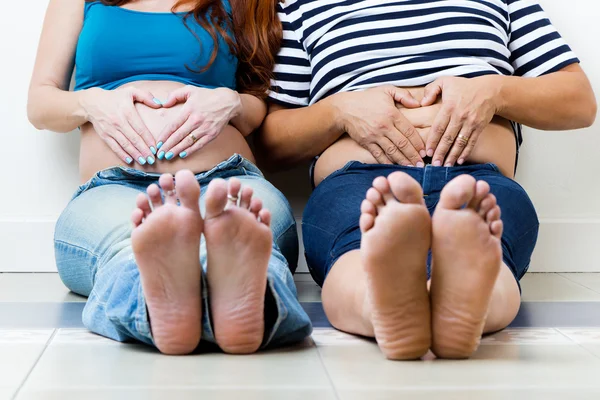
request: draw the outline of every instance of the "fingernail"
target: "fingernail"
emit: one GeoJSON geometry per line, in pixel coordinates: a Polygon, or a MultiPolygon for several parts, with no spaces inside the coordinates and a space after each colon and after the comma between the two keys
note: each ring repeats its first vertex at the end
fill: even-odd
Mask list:
{"type": "Polygon", "coordinates": [[[459,159],[458,162],[458,164],[462,165],[463,164],[465,160],[463,159],[459,159]]]}
{"type": "Polygon", "coordinates": [[[156,155],[156,151],[155,147],[151,146],[150,149],[153,155],[156,155]]]}
{"type": "Polygon", "coordinates": [[[187,157],[187,153],[188,152],[184,151],[179,154],[180,158],[182,158],[182,159],[186,157],[187,157]]]}
{"type": "Polygon", "coordinates": [[[450,163],[446,163],[445,167],[452,167],[452,164],[450,163]]]}
{"type": "Polygon", "coordinates": [[[422,162],[418,162],[417,165],[417,167],[422,168],[426,165],[422,162]]]}
{"type": "Polygon", "coordinates": [[[146,164],[146,160],[142,157],[139,157],[138,160],[139,164],[144,165],[146,164]]]}
{"type": "Polygon", "coordinates": [[[165,156],[166,160],[171,160],[174,156],[174,155],[170,150],[165,156]]]}
{"type": "Polygon", "coordinates": [[[429,149],[427,152],[427,156],[430,157],[432,157],[434,153],[433,149],[429,149]]]}
{"type": "Polygon", "coordinates": [[[434,161],[433,165],[436,167],[440,167],[442,164],[442,162],[438,160],[434,161]]]}
{"type": "Polygon", "coordinates": [[[157,143],[157,149],[159,149],[163,146],[163,142],[161,141],[157,143]]]}
{"type": "Polygon", "coordinates": [[[421,150],[420,153],[419,153],[422,158],[424,158],[428,155],[427,154],[425,150],[421,150]]]}
{"type": "Polygon", "coordinates": [[[164,103],[160,102],[162,101],[156,98],[153,98],[153,102],[158,105],[162,105],[164,103]]]}
{"type": "Polygon", "coordinates": [[[165,152],[164,151],[160,151],[158,154],[158,156],[157,156],[159,160],[162,160],[164,158],[165,154],[165,152]]]}
{"type": "Polygon", "coordinates": [[[126,161],[127,164],[131,164],[133,161],[133,160],[131,157],[127,157],[125,161],[126,161]]]}
{"type": "Polygon", "coordinates": [[[155,158],[153,156],[149,156],[148,158],[147,156],[147,160],[148,164],[153,165],[155,162],[155,158]]]}

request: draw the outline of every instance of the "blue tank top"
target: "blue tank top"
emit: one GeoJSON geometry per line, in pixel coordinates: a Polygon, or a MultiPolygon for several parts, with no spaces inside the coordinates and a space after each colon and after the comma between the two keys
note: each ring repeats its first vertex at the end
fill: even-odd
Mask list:
{"type": "MultiPolygon", "coordinates": [[[[183,22],[184,13],[159,13],[135,11],[115,6],[107,6],[98,1],[85,3],[84,21],[77,45],[75,63],[75,90],[97,87],[109,90],[130,82],[144,80],[167,80],[208,88],[227,87],[235,90],[238,61],[222,38],[219,39],[219,50],[216,59],[209,69],[201,73],[191,71],[187,66],[196,71],[202,69],[209,61],[214,43],[209,33],[198,24],[192,16],[187,19],[188,29],[183,22]]],[[[224,0],[225,8],[230,12],[229,2],[224,0]]]]}

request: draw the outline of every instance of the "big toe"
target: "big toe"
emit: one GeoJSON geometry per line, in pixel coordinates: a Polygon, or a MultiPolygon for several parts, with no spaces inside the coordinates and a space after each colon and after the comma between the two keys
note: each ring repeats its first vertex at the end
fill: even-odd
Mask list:
{"type": "Polygon", "coordinates": [[[408,204],[419,204],[424,203],[422,189],[418,182],[404,172],[394,172],[388,176],[388,181],[392,192],[398,201],[408,204]]]}
{"type": "Polygon", "coordinates": [[[215,179],[210,182],[207,190],[206,199],[206,214],[205,218],[208,219],[214,218],[222,214],[225,208],[227,201],[227,194],[228,186],[226,181],[222,179],[215,179]]]}
{"type": "Polygon", "coordinates": [[[454,179],[445,186],[440,196],[440,200],[438,206],[445,209],[459,209],[468,204],[474,198],[476,191],[476,180],[472,176],[466,175],[461,175],[454,179]]]}
{"type": "Polygon", "coordinates": [[[184,207],[196,210],[200,209],[198,201],[200,194],[200,187],[193,173],[188,170],[184,170],[177,172],[175,179],[179,201],[184,207]]]}

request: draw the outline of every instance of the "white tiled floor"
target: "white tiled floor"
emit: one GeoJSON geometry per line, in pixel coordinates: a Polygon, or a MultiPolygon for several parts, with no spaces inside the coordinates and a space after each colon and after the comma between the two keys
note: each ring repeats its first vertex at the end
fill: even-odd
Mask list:
{"type": "MultiPolygon", "coordinates": [[[[246,356],[230,356],[215,353],[178,357],[163,356],[146,346],[114,342],[80,329],[34,330],[0,330],[0,399],[208,399],[363,400],[412,399],[421,400],[497,400],[501,399],[550,400],[569,398],[587,400],[600,399],[600,328],[530,328],[524,329],[509,329],[483,339],[481,347],[472,359],[467,361],[439,361],[430,356],[419,362],[390,362],[385,360],[372,340],[360,338],[330,329],[316,329],[311,339],[295,347],[246,356]]],[[[572,274],[531,274],[523,281],[525,301],[600,301],[596,275],[583,277],[572,274]]],[[[68,293],[55,274],[26,275],[0,274],[0,302],[51,302],[82,301],[80,297],[68,293]]],[[[306,301],[318,301],[319,290],[307,276],[298,276],[299,295],[306,301]]]]}

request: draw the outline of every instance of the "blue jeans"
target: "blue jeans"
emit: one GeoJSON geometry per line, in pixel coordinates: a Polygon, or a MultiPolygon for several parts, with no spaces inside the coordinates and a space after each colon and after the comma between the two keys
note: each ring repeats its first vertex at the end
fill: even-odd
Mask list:
{"type": "MultiPolygon", "coordinates": [[[[147,186],[158,181],[159,175],[124,167],[117,167],[101,171],[79,189],[57,222],[55,234],[55,257],[60,277],[66,286],[74,292],[89,297],[83,312],[83,323],[91,331],[118,341],[137,340],[150,345],[154,345],[144,296],[130,238],[132,230],[130,219],[137,195],[145,192],[147,186]]],[[[273,247],[268,269],[268,281],[265,296],[265,334],[261,347],[286,345],[302,340],[312,332],[310,320],[298,301],[292,274],[296,267],[298,258],[298,241],[295,220],[290,206],[283,194],[267,181],[257,167],[239,155],[235,155],[208,171],[195,175],[201,187],[200,207],[203,212],[207,186],[212,179],[237,177],[246,186],[253,188],[255,194],[272,213],[273,247]]],[[[206,274],[207,246],[202,237],[200,259],[203,270],[202,279],[203,317],[202,322],[202,340],[215,343],[211,321],[206,274]]]]}
{"type": "MultiPolygon", "coordinates": [[[[440,199],[441,191],[448,182],[465,173],[488,183],[500,206],[504,228],[502,239],[503,260],[510,269],[518,283],[528,270],[532,254],[537,240],[539,223],[535,208],[524,189],[515,181],[502,175],[495,164],[477,164],[453,167],[435,167],[428,165],[424,168],[414,168],[395,165],[365,164],[358,162],[350,162],[341,169],[328,176],[314,191],[304,211],[302,226],[306,259],[310,272],[317,283],[322,286],[328,273],[337,260],[343,255],[351,251],[359,249],[362,237],[359,226],[360,206],[374,179],[380,176],[387,176],[396,171],[405,172],[419,183],[423,189],[425,204],[432,215],[440,199]]],[[[428,278],[431,272],[431,251],[427,261],[428,278]]]]}

